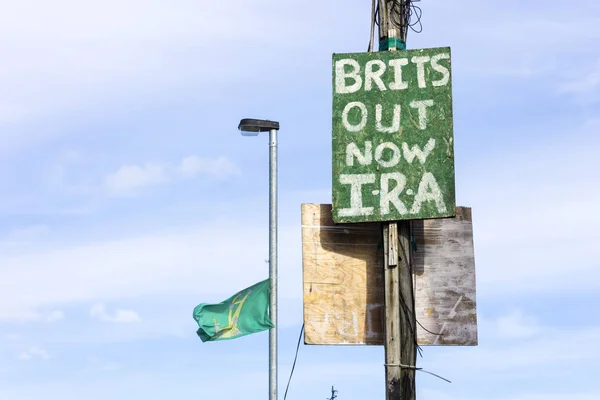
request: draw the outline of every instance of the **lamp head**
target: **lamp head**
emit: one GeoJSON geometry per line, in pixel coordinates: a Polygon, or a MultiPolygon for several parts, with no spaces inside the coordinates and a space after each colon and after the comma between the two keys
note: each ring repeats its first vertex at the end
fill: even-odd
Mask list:
{"type": "Polygon", "coordinates": [[[261,132],[267,132],[273,129],[279,130],[279,122],[275,121],[255,119],[242,119],[239,124],[238,128],[244,136],[257,136],[261,132]]]}

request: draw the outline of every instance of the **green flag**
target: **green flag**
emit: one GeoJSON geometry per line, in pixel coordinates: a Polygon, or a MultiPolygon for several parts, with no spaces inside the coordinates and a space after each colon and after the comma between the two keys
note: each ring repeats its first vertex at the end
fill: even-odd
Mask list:
{"type": "Polygon", "coordinates": [[[202,303],[195,307],[193,316],[199,326],[197,333],[202,342],[232,339],[266,330],[274,326],[269,317],[268,311],[270,288],[270,280],[266,279],[237,293],[221,303],[215,304],[202,303]]]}

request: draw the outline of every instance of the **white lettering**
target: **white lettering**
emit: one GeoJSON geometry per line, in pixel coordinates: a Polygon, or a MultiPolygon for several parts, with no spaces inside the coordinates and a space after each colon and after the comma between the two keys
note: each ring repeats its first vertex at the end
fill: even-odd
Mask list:
{"type": "Polygon", "coordinates": [[[344,325],[338,328],[338,332],[340,335],[352,337],[357,337],[358,335],[358,319],[357,312],[352,312],[352,322],[348,321],[349,320],[343,321],[344,325]],[[349,328],[353,328],[354,333],[352,333],[345,331],[349,328]]]}
{"type": "Polygon", "coordinates": [[[360,67],[359,63],[355,60],[351,59],[343,59],[335,62],[335,79],[336,93],[344,94],[357,92],[361,88],[362,84],[362,79],[359,74],[360,72],[360,67]],[[348,86],[346,84],[346,79],[348,78],[353,79],[355,82],[348,86]],[[345,66],[352,66],[353,70],[348,72],[345,71],[345,66]]]}
{"type": "Polygon", "coordinates": [[[432,85],[437,87],[438,86],[444,86],[448,84],[450,77],[450,73],[449,69],[444,66],[439,64],[439,61],[443,59],[450,59],[450,55],[447,53],[443,53],[435,55],[431,59],[431,65],[433,69],[437,72],[441,73],[444,76],[440,80],[432,81],[432,85]]]}
{"type": "Polygon", "coordinates": [[[376,338],[381,336],[380,331],[381,333],[381,324],[375,330],[374,323],[374,310],[378,309],[378,316],[377,320],[381,323],[382,318],[381,319],[382,304],[367,304],[366,311],[366,331],[365,333],[367,338],[376,338]]]}
{"type": "Polygon", "coordinates": [[[401,158],[401,154],[400,149],[393,143],[389,142],[385,142],[376,147],[375,154],[375,159],[380,166],[387,168],[392,167],[398,164],[401,158]],[[392,151],[392,157],[387,161],[382,159],[384,149],[388,149],[392,151]]]}
{"type": "Polygon", "coordinates": [[[418,109],[419,123],[419,130],[425,130],[427,126],[428,117],[427,116],[427,107],[430,107],[434,105],[433,100],[421,100],[417,101],[413,101],[410,103],[410,107],[418,109]]]}
{"type": "Polygon", "coordinates": [[[424,64],[430,61],[430,57],[428,56],[416,56],[412,57],[411,62],[417,65],[417,72],[418,84],[419,88],[426,88],[425,71],[424,64]]]}
{"type": "Polygon", "coordinates": [[[364,90],[369,92],[372,88],[373,81],[381,91],[387,90],[381,78],[382,74],[386,71],[386,66],[384,62],[380,60],[372,60],[367,62],[365,68],[365,85],[364,90]],[[373,66],[377,66],[377,70],[373,70],[373,66]]]}
{"type": "Polygon", "coordinates": [[[418,192],[415,197],[413,205],[411,209],[411,214],[418,214],[421,210],[422,202],[434,201],[438,211],[440,213],[446,212],[446,208],[440,188],[433,174],[425,172],[419,184],[418,192]]]}
{"type": "Polygon", "coordinates": [[[358,132],[362,130],[366,126],[367,122],[367,108],[363,103],[359,102],[351,102],[346,105],[343,111],[342,116],[342,121],[345,128],[350,132],[358,132]],[[360,122],[356,125],[351,125],[348,119],[348,115],[351,109],[356,108],[354,107],[359,107],[361,114],[361,118],[360,122]]]}
{"type": "Polygon", "coordinates": [[[342,217],[359,216],[372,215],[374,211],[374,207],[363,207],[362,200],[362,185],[375,183],[375,174],[342,174],[339,178],[341,184],[347,184],[351,185],[350,202],[350,208],[339,209],[338,215],[342,217]]]}
{"type": "Polygon", "coordinates": [[[379,132],[386,133],[394,133],[399,131],[400,129],[401,106],[397,104],[394,105],[392,122],[391,126],[383,126],[382,121],[382,115],[383,113],[381,104],[376,104],[376,128],[379,132]]]}
{"type": "Polygon", "coordinates": [[[335,322],[330,322],[328,312],[325,312],[322,322],[315,321],[311,321],[311,325],[314,327],[315,331],[321,335],[325,334],[329,327],[329,325],[333,325],[334,323],[335,322]]]}
{"type": "Polygon", "coordinates": [[[404,158],[411,164],[416,155],[417,159],[418,158],[421,164],[425,164],[427,158],[431,152],[434,148],[436,143],[434,138],[430,138],[422,151],[418,145],[414,145],[411,150],[406,142],[402,143],[404,158]]]}
{"type": "Polygon", "coordinates": [[[389,88],[392,90],[402,90],[408,88],[408,83],[402,80],[402,66],[408,65],[408,59],[404,58],[394,59],[389,61],[389,65],[394,69],[394,82],[389,83],[389,88]]]}
{"type": "Polygon", "coordinates": [[[390,202],[394,205],[400,214],[406,214],[407,212],[406,206],[403,203],[399,198],[406,184],[406,177],[402,174],[398,172],[392,173],[385,173],[381,175],[380,205],[380,211],[381,215],[386,215],[390,213],[390,202]],[[395,188],[390,191],[389,188],[389,181],[393,179],[396,183],[395,188]]]}
{"type": "Polygon", "coordinates": [[[355,157],[360,165],[367,165],[371,164],[372,160],[372,142],[366,140],[364,153],[363,154],[355,143],[348,143],[346,150],[346,166],[354,166],[354,159],[355,157]]]}

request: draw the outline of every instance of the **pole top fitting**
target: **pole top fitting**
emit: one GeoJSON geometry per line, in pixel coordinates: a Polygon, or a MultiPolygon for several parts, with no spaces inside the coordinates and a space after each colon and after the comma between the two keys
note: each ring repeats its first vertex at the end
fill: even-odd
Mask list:
{"type": "Polygon", "coordinates": [[[379,51],[386,51],[391,50],[389,51],[398,50],[406,50],[406,44],[401,38],[393,37],[383,37],[379,42],[379,51]]]}

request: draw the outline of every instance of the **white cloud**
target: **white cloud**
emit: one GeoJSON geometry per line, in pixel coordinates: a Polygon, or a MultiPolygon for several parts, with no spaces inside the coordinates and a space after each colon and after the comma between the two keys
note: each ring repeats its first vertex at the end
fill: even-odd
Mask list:
{"type": "Polygon", "coordinates": [[[487,81],[498,76],[502,79],[508,76],[517,82],[521,79],[553,76],[547,85],[557,87],[566,71],[578,71],[579,60],[592,54],[590,50],[600,38],[600,27],[597,22],[598,4],[592,1],[583,2],[573,9],[557,11],[560,3],[556,2],[546,7],[537,7],[533,1],[525,6],[523,2],[512,0],[501,2],[487,2],[475,0],[460,0],[453,2],[433,1],[424,10],[422,21],[425,29],[423,35],[409,34],[411,43],[420,42],[417,47],[433,47],[440,44],[439,37],[443,37],[441,44],[453,46],[453,72],[457,76],[466,73],[485,77],[487,81]],[[463,18],[470,23],[454,25],[452,30],[448,32],[447,16],[455,12],[459,9],[463,18]],[[555,48],[560,48],[562,52],[554,52],[555,48]],[[426,46],[421,46],[423,41],[427,41],[426,46]],[[519,13],[513,12],[518,7],[519,13]]]}
{"type": "MultiPolygon", "coordinates": [[[[418,360],[417,365],[447,378],[453,382],[446,392],[446,396],[436,396],[436,392],[424,391],[423,399],[464,399],[517,400],[555,398],[592,399],[590,395],[599,389],[593,379],[600,348],[597,338],[600,333],[600,326],[576,326],[571,323],[564,324],[560,317],[569,310],[557,308],[551,315],[551,325],[539,324],[534,335],[500,339],[497,329],[504,317],[493,320],[482,318],[479,322],[479,345],[475,347],[424,347],[424,357],[418,360]],[[546,393],[554,393],[549,397],[544,397],[546,393]],[[462,388],[470,388],[466,393],[462,388]]],[[[433,382],[430,388],[437,386],[439,382],[433,382]]]]}
{"type": "Polygon", "coordinates": [[[33,242],[38,242],[45,237],[46,237],[50,229],[47,225],[41,224],[18,228],[6,234],[6,235],[0,238],[0,249],[5,250],[15,250],[32,243],[33,242]]]}
{"type": "Polygon", "coordinates": [[[166,164],[159,165],[150,163],[143,165],[126,165],[121,167],[114,173],[108,175],[105,179],[105,187],[110,194],[117,195],[129,195],[137,193],[137,190],[144,187],[153,186],[164,184],[171,182],[179,177],[190,178],[200,175],[204,175],[222,179],[232,176],[236,176],[241,174],[239,168],[230,160],[226,157],[222,156],[215,158],[204,158],[196,156],[190,156],[182,159],[179,163],[174,165],[166,164]]]}
{"type": "Polygon", "coordinates": [[[59,310],[54,310],[56,311],[52,311],[46,318],[46,321],[51,323],[54,322],[65,319],[65,313],[59,310]]]}
{"type": "Polygon", "coordinates": [[[34,359],[49,360],[50,356],[46,350],[33,346],[35,347],[31,347],[27,350],[19,355],[19,359],[27,361],[34,359]]]}
{"type": "Polygon", "coordinates": [[[568,72],[568,77],[563,79],[563,83],[559,88],[559,93],[570,95],[576,103],[582,106],[586,106],[595,105],[595,103],[600,102],[600,59],[598,59],[590,67],[590,63],[582,63],[572,70],[568,72]]]}
{"type": "MultiPolygon", "coordinates": [[[[0,255],[0,293],[12,301],[0,303],[0,319],[22,320],[25,314],[37,318],[39,308],[84,301],[113,301],[144,296],[179,295],[202,293],[203,299],[220,301],[241,288],[265,278],[269,271],[264,261],[268,252],[268,231],[260,226],[244,223],[238,220],[234,224],[223,221],[200,228],[193,228],[174,234],[141,235],[112,241],[63,247],[37,253],[26,253],[19,256],[7,257],[0,255]],[[232,225],[236,226],[235,237],[244,239],[236,241],[235,252],[243,257],[244,262],[229,262],[227,256],[231,254],[232,225]]],[[[292,229],[280,226],[281,297],[299,298],[302,289],[296,283],[301,279],[299,229],[299,224],[292,229]]],[[[103,309],[96,307],[95,315],[101,316],[103,309]]]]}
{"type": "Polygon", "coordinates": [[[105,182],[107,190],[112,194],[127,194],[137,189],[148,186],[156,185],[166,181],[167,177],[163,166],[154,164],[146,164],[142,166],[136,165],[126,165],[119,168],[116,172],[111,174],[106,177],[105,182]]]}
{"type": "MultiPolygon", "coordinates": [[[[47,312],[30,309],[17,309],[12,315],[11,319],[19,322],[36,323],[45,322],[50,323],[54,323],[65,319],[65,315],[63,311],[57,310],[47,313],[47,312]]],[[[2,314],[0,310],[0,319],[2,314]]]]}
{"type": "Polygon", "coordinates": [[[534,336],[540,333],[541,328],[534,317],[524,315],[522,311],[516,310],[509,314],[501,317],[496,322],[496,333],[499,339],[504,340],[526,339],[534,336]]]}
{"type": "Polygon", "coordinates": [[[32,225],[17,229],[10,234],[10,239],[17,241],[29,241],[35,239],[48,233],[50,228],[47,225],[39,224],[37,225],[32,225]]]}
{"type": "MultiPolygon", "coordinates": [[[[565,398],[565,393],[525,393],[512,396],[503,396],[499,399],[504,400],[561,400],[565,398]]],[[[600,398],[600,392],[578,393],[568,392],[568,400],[595,400],[600,398]]],[[[529,392],[534,392],[531,388],[529,392]]]]}
{"type": "MultiPolygon", "coordinates": [[[[39,118],[82,110],[116,107],[121,103],[136,104],[192,84],[204,86],[227,81],[242,81],[251,77],[266,61],[253,51],[222,52],[222,44],[238,40],[241,31],[245,40],[254,46],[269,45],[320,36],[316,28],[307,31],[301,28],[314,18],[327,19],[320,13],[316,15],[308,10],[302,2],[293,0],[287,4],[294,12],[294,18],[272,18],[273,7],[268,0],[236,1],[226,3],[206,1],[183,2],[130,0],[126,2],[112,0],[96,3],[61,0],[50,3],[31,0],[3,4],[0,20],[0,53],[4,55],[0,70],[0,92],[8,101],[0,101],[0,125],[35,121],[39,118]],[[242,69],[237,68],[239,52],[252,60],[242,69]],[[223,24],[218,16],[227,15],[227,23],[223,24]],[[210,56],[217,62],[205,62],[210,56]]],[[[37,129],[25,135],[1,129],[0,134],[0,150],[14,149],[65,132],[59,129],[37,129]]]]}
{"type": "Polygon", "coordinates": [[[112,362],[108,362],[98,367],[99,370],[102,371],[117,371],[121,369],[122,369],[121,365],[117,363],[112,362]]]}
{"type": "Polygon", "coordinates": [[[595,240],[600,220],[600,189],[595,183],[600,165],[600,160],[597,156],[600,143],[597,123],[590,121],[579,128],[574,126],[568,135],[561,135],[554,139],[539,140],[527,146],[517,144],[505,152],[479,158],[463,171],[458,170],[464,167],[457,163],[457,196],[460,204],[473,207],[473,222],[478,291],[478,296],[504,297],[514,293],[537,293],[555,290],[568,291],[592,291],[600,288],[600,249],[595,240]]]}
{"type": "Polygon", "coordinates": [[[535,367],[543,368],[549,365],[567,365],[574,363],[583,366],[594,363],[600,353],[600,347],[597,338],[600,333],[600,326],[562,329],[550,326],[543,326],[535,337],[517,339],[500,342],[496,340],[496,334],[493,330],[495,325],[481,325],[479,346],[470,350],[465,348],[460,352],[450,348],[442,348],[438,351],[430,350],[429,355],[425,357],[423,363],[443,365],[446,370],[449,366],[444,359],[450,353],[454,354],[452,366],[458,370],[470,371],[485,370],[491,374],[516,375],[532,374],[535,367]]]}
{"type": "Polygon", "coordinates": [[[88,357],[87,360],[91,367],[90,370],[93,372],[98,371],[102,371],[109,372],[116,371],[122,369],[121,365],[115,362],[107,362],[100,359],[96,357],[88,357]]]}
{"type": "Polygon", "coordinates": [[[578,76],[569,80],[563,84],[561,88],[563,92],[570,93],[582,93],[594,91],[600,87],[600,60],[598,60],[590,70],[585,72],[581,71],[577,71],[578,76]]]}
{"type": "MultiPolygon", "coordinates": [[[[583,392],[569,391],[569,393],[557,393],[541,389],[536,389],[532,388],[528,390],[530,393],[520,393],[509,395],[500,393],[496,396],[485,398],[491,400],[562,400],[566,398],[570,400],[597,400],[600,396],[600,392],[583,392]],[[532,393],[534,391],[537,393],[532,393]]],[[[465,395],[450,395],[442,391],[424,389],[421,394],[422,396],[422,400],[481,400],[481,397],[465,395]]]]}
{"type": "Polygon", "coordinates": [[[114,313],[110,314],[106,309],[105,305],[101,303],[97,303],[92,306],[90,312],[90,316],[95,319],[99,320],[103,322],[124,323],[134,323],[141,322],[141,318],[137,312],[130,310],[117,309],[114,313]]]}
{"type": "Polygon", "coordinates": [[[224,178],[229,176],[240,175],[241,171],[232,161],[225,157],[221,156],[214,159],[208,158],[203,158],[196,156],[192,156],[183,158],[179,166],[180,173],[185,177],[192,177],[201,174],[206,174],[220,178],[224,178]]]}

